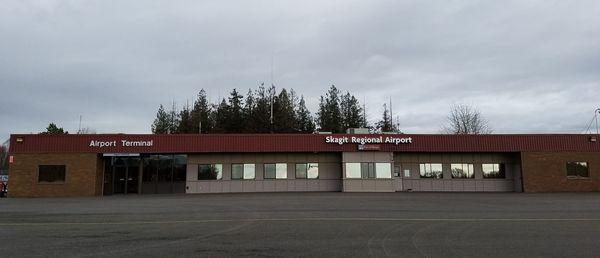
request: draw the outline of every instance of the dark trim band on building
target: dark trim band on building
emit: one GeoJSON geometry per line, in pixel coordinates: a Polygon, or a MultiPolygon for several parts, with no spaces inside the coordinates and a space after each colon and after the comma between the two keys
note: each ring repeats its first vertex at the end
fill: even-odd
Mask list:
{"type": "Polygon", "coordinates": [[[596,135],[543,134],[533,135],[427,135],[385,134],[380,135],[338,134],[231,134],[209,135],[142,135],[120,134],[78,135],[49,135],[15,134],[10,138],[9,197],[62,196],[87,196],[117,194],[253,192],[307,191],[382,192],[409,191],[459,191],[468,192],[491,191],[543,192],[562,191],[600,191],[600,145],[596,135]]]}

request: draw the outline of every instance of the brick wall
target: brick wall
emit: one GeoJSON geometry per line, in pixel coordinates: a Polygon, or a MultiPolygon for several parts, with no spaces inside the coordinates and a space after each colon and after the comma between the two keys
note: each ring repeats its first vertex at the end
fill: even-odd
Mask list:
{"type": "Polygon", "coordinates": [[[581,192],[600,191],[600,153],[596,152],[525,152],[521,154],[523,175],[524,192],[581,192]],[[585,179],[567,179],[566,163],[570,161],[581,161],[588,162],[589,174],[589,178],[585,179]]]}
{"type": "Polygon", "coordinates": [[[97,154],[14,154],[14,161],[9,168],[9,197],[52,197],[75,196],[91,196],[100,195],[102,190],[102,182],[97,181],[102,178],[102,169],[101,162],[97,154]],[[65,183],[38,183],[38,165],[66,165],[65,183]]]}

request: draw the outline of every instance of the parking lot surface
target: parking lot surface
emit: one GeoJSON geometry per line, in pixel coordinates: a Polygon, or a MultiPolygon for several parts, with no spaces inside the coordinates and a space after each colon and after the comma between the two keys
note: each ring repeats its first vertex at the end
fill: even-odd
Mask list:
{"type": "Polygon", "coordinates": [[[271,193],[247,194],[113,196],[90,198],[78,198],[0,199],[0,257],[69,257],[150,256],[154,257],[195,256],[205,257],[226,256],[308,256],[441,257],[572,256],[595,257],[600,256],[600,193],[563,193],[541,194],[513,193],[271,193]]]}

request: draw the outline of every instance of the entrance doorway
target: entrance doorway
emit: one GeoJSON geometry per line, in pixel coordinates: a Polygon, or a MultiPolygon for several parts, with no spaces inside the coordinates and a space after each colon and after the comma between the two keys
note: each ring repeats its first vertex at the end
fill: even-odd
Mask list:
{"type": "Polygon", "coordinates": [[[187,168],[187,156],[174,154],[146,154],[134,156],[125,154],[121,154],[124,156],[104,156],[104,195],[119,194],[157,194],[180,193],[185,193],[187,168]]]}
{"type": "Polygon", "coordinates": [[[104,195],[119,194],[135,194],[139,193],[140,186],[139,182],[141,163],[140,157],[106,157],[105,162],[104,187],[104,195]]]}

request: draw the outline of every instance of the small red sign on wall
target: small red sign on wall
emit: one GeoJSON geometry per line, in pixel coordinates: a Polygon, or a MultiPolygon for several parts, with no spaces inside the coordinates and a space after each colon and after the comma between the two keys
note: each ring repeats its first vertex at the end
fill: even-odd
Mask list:
{"type": "Polygon", "coordinates": [[[14,160],[14,156],[10,155],[12,156],[9,156],[9,164],[13,164],[14,160]]]}

